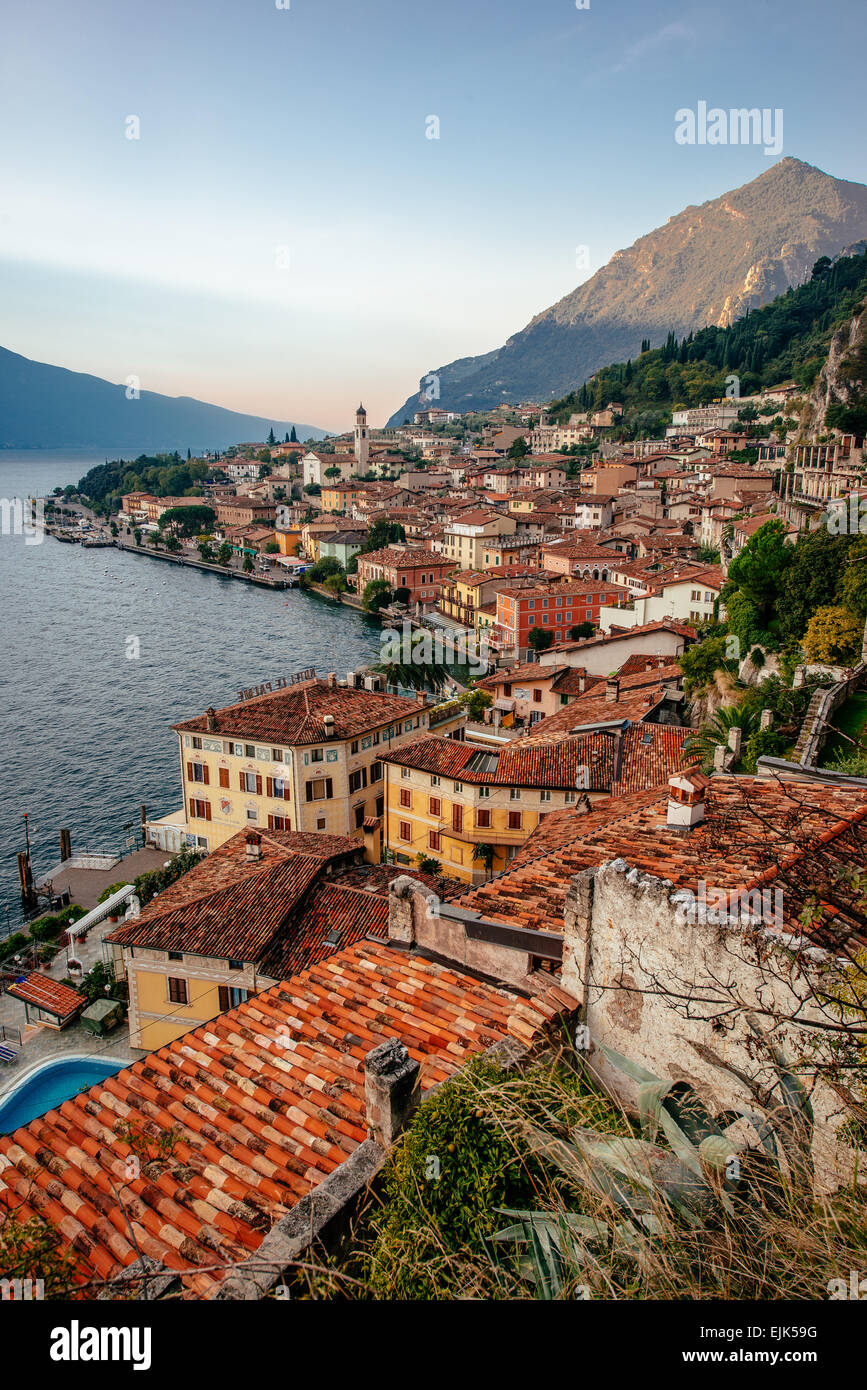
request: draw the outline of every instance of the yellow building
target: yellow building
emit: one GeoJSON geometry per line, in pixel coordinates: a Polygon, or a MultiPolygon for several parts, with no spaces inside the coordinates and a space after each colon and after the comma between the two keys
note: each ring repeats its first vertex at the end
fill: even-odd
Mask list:
{"type": "MultiPolygon", "coordinates": [[[[341,683],[334,673],[321,680],[312,675],[291,685],[259,687],[235,705],[174,725],[178,737],[184,800],[182,810],[148,826],[150,841],[172,851],[184,843],[210,852],[244,828],[327,832],[333,835],[362,835],[364,819],[384,814],[384,754],[428,729],[429,713],[424,692],[412,699],[367,687],[353,672],[341,683]]],[[[379,685],[380,677],[367,677],[370,686],[379,685]]]]}
{"type": "Polygon", "coordinates": [[[355,838],[248,830],[235,836],[108,936],[116,976],[128,980],[130,1039],[132,1047],[154,1050],[371,932],[386,932],[388,869],[361,864],[364,846],[355,838]]]}
{"type": "Polygon", "coordinates": [[[476,884],[503,870],[545,814],[577,803],[584,789],[602,794],[611,783],[611,737],[601,734],[587,738],[565,739],[549,744],[515,741],[501,749],[480,748],[469,743],[429,735],[387,755],[385,844],[397,863],[414,865],[420,855],[438,860],[445,874],[476,884]]]}
{"type": "Polygon", "coordinates": [[[364,493],[364,489],[357,485],[337,482],[333,485],[323,484],[319,500],[322,512],[350,512],[355,503],[364,493]]]}

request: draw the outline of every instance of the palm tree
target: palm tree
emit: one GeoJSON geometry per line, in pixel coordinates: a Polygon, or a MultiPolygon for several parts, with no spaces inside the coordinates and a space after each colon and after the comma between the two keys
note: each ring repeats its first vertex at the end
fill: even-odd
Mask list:
{"type": "Polygon", "coordinates": [[[685,760],[694,761],[697,754],[704,769],[712,768],[715,749],[719,746],[727,746],[731,729],[740,728],[743,745],[758,728],[758,723],[755,712],[747,708],[736,706],[722,707],[684,741],[682,752],[685,760]]]}
{"type": "Polygon", "coordinates": [[[480,843],[475,846],[473,853],[473,859],[481,861],[489,879],[492,873],[492,868],[496,853],[495,847],[487,843],[480,843]]]}
{"type": "Polygon", "coordinates": [[[448,679],[448,672],[442,664],[434,662],[385,662],[372,669],[385,676],[387,683],[392,686],[418,690],[430,690],[438,693],[448,679]]]}

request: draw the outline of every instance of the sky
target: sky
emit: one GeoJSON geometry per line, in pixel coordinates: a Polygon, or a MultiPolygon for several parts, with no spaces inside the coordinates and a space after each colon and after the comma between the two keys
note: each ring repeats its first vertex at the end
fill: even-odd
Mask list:
{"type": "Polygon", "coordinates": [[[0,139],[0,345],[29,357],[119,381],[134,373],[144,389],[193,396],[238,410],[340,430],[350,428],[360,398],[377,426],[402,404],[423,374],[455,358],[492,350],[637,238],[682,210],[759,176],[775,159],[758,146],[688,146],[674,141],[676,110],[698,105],[783,109],[783,150],[838,177],[867,182],[867,145],[863,138],[864,0],[727,0],[557,0],[78,0],[75,5],[48,0],[8,7],[0,23],[0,121],[9,138],[0,139]]]}

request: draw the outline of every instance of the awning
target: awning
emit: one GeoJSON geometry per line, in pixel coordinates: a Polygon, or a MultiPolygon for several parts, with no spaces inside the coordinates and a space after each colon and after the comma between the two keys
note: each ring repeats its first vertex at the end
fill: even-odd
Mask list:
{"type": "Polygon", "coordinates": [[[515,699],[502,697],[494,700],[493,708],[505,712],[513,712],[515,708],[515,699]]]}

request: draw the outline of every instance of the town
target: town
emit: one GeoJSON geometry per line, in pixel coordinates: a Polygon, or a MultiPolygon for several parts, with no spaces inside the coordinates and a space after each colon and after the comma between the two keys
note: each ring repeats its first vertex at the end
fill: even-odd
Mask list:
{"type": "Polygon", "coordinates": [[[11,1076],[29,1058],[71,1064],[87,1037],[100,1039],[105,1073],[34,1111],[20,1085],[0,1092],[0,1208],[54,1232],[36,1274],[52,1288],[103,1288],[110,1297],[229,1299],[333,1295],[341,1277],[363,1280],[372,1296],[489,1296],[534,1297],[555,1278],[593,1297],[624,1286],[639,1246],[648,1297],[672,1297],[659,1247],[676,1227],[683,1261],[708,1297],[765,1297],[784,1268],[797,1297],[825,1297],[841,1257],[857,1261],[857,1231],[846,1224],[799,1262],[793,1252],[799,1210],[855,1184],[864,1146],[863,1050],[867,783],[867,548],[858,530],[865,445],[857,401],[837,417],[814,404],[819,363],[741,395],[738,375],[721,368],[717,395],[655,416],[653,432],[633,432],[634,406],[607,393],[609,381],[690,356],[677,340],[593,377],[576,397],[459,413],[424,395],[403,425],[372,429],[362,403],[349,430],[322,442],[269,438],[199,457],[147,456],[108,463],[42,501],[47,537],[129,552],[140,563],[181,563],[347,608],[382,628],[382,661],[359,668],[263,671],[226,706],[215,701],[164,730],[178,750],[177,809],[154,817],[142,806],[139,846],[126,858],[76,856],[67,830],[57,867],[37,882],[27,852],[18,856],[29,927],[0,945],[0,1056],[11,1076]],[[458,1239],[436,1197],[412,1197],[399,1175],[420,1191],[463,1192],[480,1222],[458,1239]],[[766,1200],[775,1212],[774,1254],[757,1257],[739,1232],[766,1200]],[[449,1125],[494,1157],[475,1193],[449,1125]],[[562,1201],[561,1180],[584,1196],[555,1240],[546,1211],[562,1201]],[[535,1164],[542,1208],[495,1214],[525,1204],[526,1163],[535,1164]],[[509,1257],[549,1221],[530,1267],[509,1257]],[[718,1242],[737,1243],[739,1273],[726,1266],[718,1242]],[[696,1276],[699,1241],[719,1255],[696,1276]],[[623,1117],[641,1113],[640,1140],[623,1117]],[[653,1146],[661,1128],[674,1154],[653,1146]]]}

